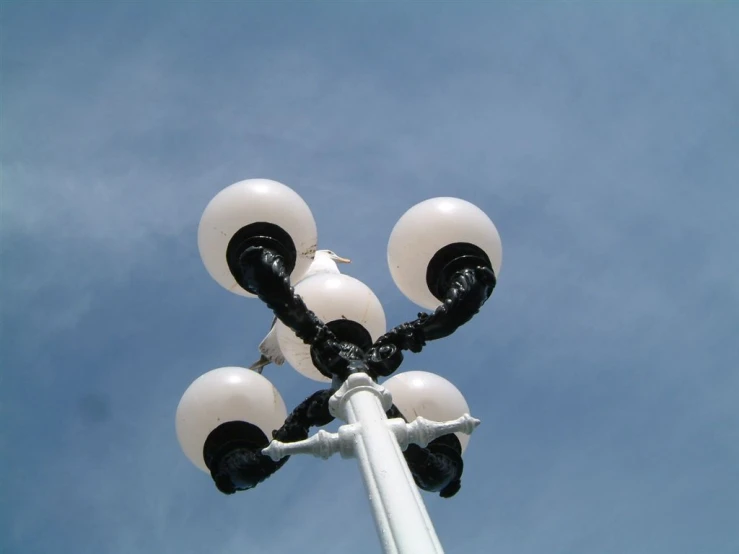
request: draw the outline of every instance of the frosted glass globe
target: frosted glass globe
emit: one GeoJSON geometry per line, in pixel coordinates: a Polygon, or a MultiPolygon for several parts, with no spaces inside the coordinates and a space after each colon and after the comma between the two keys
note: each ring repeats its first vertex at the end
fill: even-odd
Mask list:
{"type": "Polygon", "coordinates": [[[208,272],[221,286],[238,295],[254,297],[237,283],[229,267],[226,255],[229,244],[234,235],[246,226],[257,223],[274,224],[291,238],[296,254],[295,266],[291,273],[291,280],[296,283],[305,273],[313,260],[317,243],[317,230],[315,221],[308,205],[294,190],[279,182],[266,179],[248,179],[231,185],[220,191],[207,205],[202,215],[198,230],[198,246],[201,257],[208,272]]]}
{"type": "Polygon", "coordinates": [[[437,252],[448,245],[456,243],[468,243],[480,248],[487,255],[497,278],[502,260],[502,246],[497,229],[488,216],[476,206],[464,200],[448,197],[439,197],[424,201],[410,208],[398,221],[392,230],[388,245],[388,262],[391,275],[398,288],[413,302],[427,309],[433,309],[441,304],[441,300],[432,293],[427,282],[427,274],[429,263],[437,252]]]}
{"type": "Polygon", "coordinates": [[[273,430],[280,429],[287,416],[286,407],[277,389],[264,377],[249,369],[238,367],[222,367],[208,372],[196,379],[183,394],[176,412],[176,433],[183,452],[201,470],[209,472],[203,457],[204,444],[210,433],[221,424],[231,421],[243,421],[258,426],[270,440],[273,430]]]}
{"type": "MultiPolygon", "coordinates": [[[[469,408],[463,395],[451,382],[436,374],[423,371],[407,371],[393,376],[381,384],[391,393],[394,404],[409,423],[420,416],[433,421],[442,422],[454,420],[469,412],[469,408]]],[[[470,436],[461,432],[455,434],[459,439],[463,452],[469,443],[470,436]]]]}
{"type": "MultiPolygon", "coordinates": [[[[386,332],[386,319],[381,303],[369,287],[355,278],[341,274],[316,274],[305,279],[296,285],[295,292],[301,296],[309,309],[313,311],[325,324],[337,320],[349,320],[360,324],[367,332],[373,342],[386,332]]],[[[330,382],[313,364],[310,354],[310,346],[295,336],[294,332],[278,320],[276,324],[276,333],[280,348],[287,362],[301,374],[314,380],[322,382],[330,382]]]]}

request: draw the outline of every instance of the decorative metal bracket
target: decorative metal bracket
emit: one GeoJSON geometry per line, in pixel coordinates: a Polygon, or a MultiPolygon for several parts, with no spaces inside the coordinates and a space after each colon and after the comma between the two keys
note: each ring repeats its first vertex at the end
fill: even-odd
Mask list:
{"type": "Polygon", "coordinates": [[[315,366],[326,376],[342,382],[353,373],[364,371],[374,378],[391,375],[403,361],[402,351],[420,352],[427,342],[448,336],[476,314],[492,293],[497,280],[492,269],[485,265],[462,267],[453,273],[443,294],[442,304],[431,314],[419,313],[417,319],[397,326],[382,336],[366,351],[349,342],[340,340],[306,305],[290,284],[289,272],[282,254],[265,246],[251,245],[238,255],[242,274],[236,277],[243,288],[257,295],[296,336],[311,346],[311,356],[315,366]],[[361,369],[356,362],[361,362],[361,369]]]}
{"type": "Polygon", "coordinates": [[[392,404],[392,397],[388,390],[374,382],[366,373],[353,373],[329,399],[328,408],[332,416],[336,416],[349,423],[340,427],[337,433],[331,433],[321,430],[309,438],[292,442],[284,442],[276,438],[261,453],[270,458],[273,463],[280,463],[291,454],[308,454],[325,459],[337,453],[344,458],[361,458],[367,455],[366,449],[358,446],[363,435],[367,430],[360,421],[362,412],[369,413],[372,421],[379,417],[385,422],[386,427],[394,436],[400,449],[405,452],[404,456],[416,486],[428,491],[439,492],[442,497],[451,497],[460,489],[463,466],[459,442],[453,433],[462,432],[470,435],[481,422],[467,414],[455,420],[444,422],[436,422],[420,417],[408,424],[392,404]],[[392,416],[389,420],[385,412],[392,416]],[[377,404],[380,411],[374,409],[377,404]]]}
{"type": "MultiPolygon", "coordinates": [[[[276,462],[285,457],[297,454],[308,454],[321,458],[326,459],[337,453],[341,454],[342,458],[354,458],[357,454],[354,445],[355,438],[360,431],[360,424],[345,424],[340,427],[338,433],[332,433],[320,430],[308,439],[287,443],[273,439],[267,448],[263,449],[262,453],[276,462]]],[[[467,413],[454,420],[443,422],[436,422],[420,417],[409,424],[405,420],[398,418],[386,420],[388,427],[394,434],[402,451],[406,450],[410,443],[425,447],[433,440],[446,435],[458,432],[469,434],[480,424],[480,420],[472,417],[467,413]]]]}
{"type": "Polygon", "coordinates": [[[227,494],[255,486],[278,470],[291,453],[310,453],[328,457],[337,452],[346,457],[356,456],[358,451],[352,445],[365,430],[355,426],[340,406],[353,404],[342,400],[363,391],[374,391],[373,402],[379,400],[384,411],[392,416],[388,427],[402,447],[407,464],[418,487],[430,491],[438,491],[442,497],[453,496],[459,489],[463,466],[459,442],[453,432],[471,432],[480,421],[469,417],[442,423],[417,420],[409,425],[397,417],[401,414],[393,407],[390,395],[376,383],[378,376],[390,376],[403,362],[403,351],[420,352],[427,342],[448,336],[474,316],[490,296],[496,284],[495,274],[486,261],[471,256],[445,262],[450,269],[443,280],[444,287],[435,289],[443,302],[432,314],[419,313],[417,319],[397,326],[382,336],[366,350],[340,338],[312,312],[290,284],[290,264],[285,257],[289,252],[267,237],[256,237],[235,245],[229,255],[231,269],[240,285],[246,290],[257,295],[296,336],[311,346],[311,359],[322,374],[333,379],[332,389],[316,392],[293,411],[280,429],[274,432],[272,444],[261,451],[261,445],[243,446],[225,451],[213,462],[212,475],[220,490],[227,494]],[[328,424],[336,416],[350,422],[334,434],[321,431],[309,439],[309,428],[328,424]]]}

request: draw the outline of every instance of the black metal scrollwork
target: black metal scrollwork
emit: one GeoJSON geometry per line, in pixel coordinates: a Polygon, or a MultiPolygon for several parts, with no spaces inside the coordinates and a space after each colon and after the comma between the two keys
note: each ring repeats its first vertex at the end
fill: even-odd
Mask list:
{"type": "MultiPolygon", "coordinates": [[[[403,362],[403,351],[420,352],[427,342],[448,336],[474,316],[490,296],[496,284],[496,278],[492,268],[482,264],[454,269],[447,280],[441,305],[431,314],[419,313],[417,319],[397,326],[379,338],[366,350],[340,338],[308,308],[290,284],[289,270],[283,255],[272,248],[251,244],[240,253],[238,259],[241,275],[234,275],[244,289],[258,296],[286,326],[293,330],[300,339],[311,346],[311,359],[322,374],[333,379],[332,388],[314,393],[294,409],[281,428],[273,433],[273,438],[287,443],[306,439],[311,427],[327,425],[333,418],[328,411],[328,399],[351,373],[363,370],[374,379],[391,375],[403,362]]],[[[459,440],[451,433],[433,441],[425,448],[412,444],[403,452],[415,481],[422,490],[437,492],[444,498],[453,496],[460,488],[463,465],[459,440]]],[[[237,448],[220,447],[222,454],[213,456],[208,466],[219,490],[227,494],[252,488],[274,473],[287,461],[288,457],[276,462],[260,453],[269,442],[262,432],[263,440],[244,442],[237,448]]],[[[388,413],[388,417],[402,417],[394,405],[388,413]]]]}
{"type": "Polygon", "coordinates": [[[257,295],[274,313],[282,322],[295,332],[298,337],[308,344],[312,344],[317,340],[337,340],[328,328],[305,304],[301,297],[294,292],[283,256],[273,250],[260,246],[250,246],[244,250],[239,259],[242,272],[238,283],[247,291],[257,295]]]}
{"type": "MultiPolygon", "coordinates": [[[[218,489],[225,494],[232,494],[237,491],[252,489],[273,474],[287,462],[289,456],[276,462],[260,452],[270,444],[267,436],[256,426],[243,422],[228,422],[215,429],[208,438],[204,446],[204,458],[218,489]]],[[[294,442],[308,438],[310,428],[323,426],[335,419],[330,414],[328,408],[328,400],[335,391],[330,388],[316,392],[307,398],[293,410],[279,430],[274,431],[272,438],[284,442],[294,442]]]]}
{"type": "MultiPolygon", "coordinates": [[[[429,492],[438,492],[442,498],[449,498],[455,495],[461,488],[461,478],[463,470],[462,449],[458,438],[453,434],[448,434],[433,440],[425,448],[415,444],[410,444],[403,453],[417,487],[429,492]]],[[[388,419],[397,418],[405,419],[398,409],[393,405],[387,413],[388,419]]]]}
{"type": "Polygon", "coordinates": [[[477,314],[494,289],[497,280],[493,270],[485,266],[462,268],[454,273],[444,294],[443,303],[431,314],[419,313],[416,320],[399,325],[377,339],[373,345],[365,352],[355,345],[340,340],[305,304],[299,295],[295,294],[282,256],[273,250],[259,246],[249,246],[240,257],[242,272],[240,284],[248,291],[258,296],[275,314],[286,325],[293,330],[300,339],[312,346],[311,354],[314,364],[324,375],[345,380],[349,373],[348,366],[352,360],[361,360],[365,362],[369,374],[374,378],[391,375],[403,361],[402,351],[421,352],[427,341],[440,339],[450,335],[477,314]]]}
{"type": "Polygon", "coordinates": [[[477,314],[494,289],[496,280],[493,270],[483,265],[472,268],[465,268],[456,272],[452,278],[441,305],[431,314],[419,313],[416,320],[399,325],[377,339],[367,354],[368,365],[375,374],[387,376],[393,373],[403,361],[402,351],[406,350],[416,353],[420,352],[428,341],[441,339],[450,335],[477,314]]]}
{"type": "MultiPolygon", "coordinates": [[[[279,470],[288,461],[289,455],[276,462],[261,452],[269,443],[267,436],[256,426],[243,422],[227,422],[212,432],[204,446],[204,457],[217,487],[224,495],[253,488],[279,470]]],[[[460,489],[463,466],[460,441],[452,434],[437,438],[425,448],[414,444],[409,445],[403,453],[418,488],[431,492],[438,492],[444,499],[453,496],[460,489]]],[[[307,398],[293,410],[280,429],[273,432],[273,439],[283,442],[294,442],[306,439],[312,427],[323,427],[335,419],[329,412],[328,403],[335,390],[331,388],[318,391],[307,398]]],[[[388,418],[404,418],[396,407],[392,406],[387,413],[388,418]]]]}

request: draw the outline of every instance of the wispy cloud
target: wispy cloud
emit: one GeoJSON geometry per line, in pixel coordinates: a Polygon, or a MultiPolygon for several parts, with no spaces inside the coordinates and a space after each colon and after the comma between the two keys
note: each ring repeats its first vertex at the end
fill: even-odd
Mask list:
{"type": "MultiPolygon", "coordinates": [[[[196,376],[216,366],[248,363],[270,320],[264,306],[228,295],[209,279],[198,258],[195,237],[200,212],[219,188],[246,177],[269,176],[295,187],[314,208],[321,244],[354,258],[348,272],[368,283],[383,301],[391,325],[410,318],[418,311],[395,289],[386,270],[385,245],[394,221],[413,203],[435,195],[460,195],[489,212],[501,231],[505,253],[499,287],[479,317],[453,337],[407,359],[406,368],[435,371],[455,381],[482,422],[467,453],[462,493],[448,501],[424,495],[447,552],[728,553],[739,547],[731,515],[739,512],[739,417],[736,408],[739,308],[736,247],[739,164],[737,7],[720,5],[544,5],[376,3],[345,5],[188,4],[177,8],[123,4],[92,6],[32,3],[3,8],[2,294],[3,458],[7,460],[0,549],[4,552],[260,552],[378,550],[369,510],[354,463],[294,458],[279,474],[250,493],[225,498],[178,451],[172,417],[181,393],[196,376]]],[[[267,373],[292,406],[316,388],[284,367],[267,373]]]]}

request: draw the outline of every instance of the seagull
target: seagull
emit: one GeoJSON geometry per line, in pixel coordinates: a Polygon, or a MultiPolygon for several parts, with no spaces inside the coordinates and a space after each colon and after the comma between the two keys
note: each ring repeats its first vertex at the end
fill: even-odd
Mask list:
{"type": "MultiPolygon", "coordinates": [[[[260,356],[259,360],[253,363],[249,368],[254,371],[261,374],[264,367],[272,362],[277,365],[281,365],[286,361],[280,349],[277,338],[276,327],[277,317],[272,320],[270,330],[259,345],[260,356]]],[[[323,273],[332,274],[340,274],[337,263],[350,263],[350,259],[339,256],[330,250],[317,250],[314,259],[305,275],[301,279],[301,281],[314,275],[323,273]]]]}

